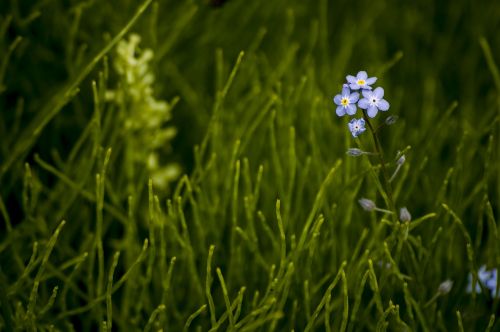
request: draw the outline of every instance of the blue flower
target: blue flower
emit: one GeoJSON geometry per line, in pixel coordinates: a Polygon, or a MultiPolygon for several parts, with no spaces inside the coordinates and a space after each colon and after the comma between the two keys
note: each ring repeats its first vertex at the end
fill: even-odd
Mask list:
{"type": "Polygon", "coordinates": [[[361,118],[362,119],[352,119],[348,124],[349,129],[354,137],[356,137],[360,134],[364,132],[366,130],[365,125],[365,120],[361,118]]]}
{"type": "Polygon", "coordinates": [[[352,93],[345,83],[341,94],[336,95],[333,100],[337,106],[336,113],[338,116],[342,116],[346,114],[350,115],[354,115],[357,109],[355,105],[359,98],[359,93],[356,92],[352,93]]]}
{"type": "Polygon", "coordinates": [[[384,88],[378,87],[373,91],[365,90],[361,91],[364,97],[359,101],[358,106],[362,109],[368,110],[367,111],[368,116],[372,118],[375,117],[379,110],[382,111],[387,111],[390,106],[388,102],[383,98],[384,94],[384,88]]]}
{"type": "Polygon", "coordinates": [[[489,289],[491,293],[491,297],[493,298],[498,296],[497,291],[497,269],[493,269],[491,272],[490,279],[485,282],[485,286],[489,289]]]}
{"type": "Polygon", "coordinates": [[[371,85],[376,82],[377,78],[376,77],[372,77],[368,78],[366,71],[362,71],[358,72],[356,77],[355,77],[351,75],[346,76],[346,78],[348,82],[351,89],[356,90],[363,89],[370,90],[373,88],[369,85],[371,85]]]}
{"type": "MultiPolygon", "coordinates": [[[[497,269],[490,270],[486,270],[486,266],[484,265],[479,268],[478,275],[479,282],[485,286],[485,288],[489,290],[492,298],[494,298],[498,296],[496,289],[497,289],[497,269]]],[[[472,274],[469,274],[468,279],[468,284],[466,290],[468,293],[472,293],[472,274]]],[[[475,287],[475,293],[481,293],[481,288],[478,282],[476,282],[475,287]]]]}

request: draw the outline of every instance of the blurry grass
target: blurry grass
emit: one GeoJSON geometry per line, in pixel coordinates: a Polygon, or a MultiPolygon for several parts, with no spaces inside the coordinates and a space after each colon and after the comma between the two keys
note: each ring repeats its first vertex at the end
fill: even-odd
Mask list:
{"type": "MultiPolygon", "coordinates": [[[[0,330],[98,330],[249,331],[466,330],[500,330],[496,319],[500,301],[483,294],[465,294],[467,276],[484,264],[500,269],[497,223],[500,193],[498,137],[499,133],[500,89],[498,79],[499,46],[496,34],[500,7],[494,3],[442,2],[423,1],[411,6],[395,1],[362,2],[332,1],[304,2],[231,0],[217,10],[203,2],[147,1],[14,1],[0,3],[0,134],[0,214],[3,220],[0,238],[0,330]],[[173,110],[173,122],[178,130],[171,155],[166,153],[161,163],[182,163],[185,175],[167,189],[156,188],[144,169],[129,177],[122,110],[105,101],[105,91],[116,86],[118,79],[107,63],[114,58],[113,46],[130,32],[142,34],[141,46],[154,50],[155,95],[162,100],[180,99],[173,110]],[[355,159],[346,157],[345,150],[356,145],[346,129],[346,120],[336,118],[331,98],[340,88],[345,75],[364,69],[376,74],[399,122],[383,131],[382,142],[392,170],[398,150],[407,149],[407,161],[393,183],[396,207],[407,206],[414,218],[408,226],[362,211],[356,202],[360,197],[377,198],[377,164],[372,168],[366,156],[355,159]],[[455,282],[450,294],[435,297],[439,284],[448,278],[455,282]]],[[[369,135],[363,135],[360,144],[370,147],[369,135]]]]}

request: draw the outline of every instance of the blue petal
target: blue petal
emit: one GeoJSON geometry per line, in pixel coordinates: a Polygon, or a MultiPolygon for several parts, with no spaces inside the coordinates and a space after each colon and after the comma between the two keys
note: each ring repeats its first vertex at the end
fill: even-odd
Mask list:
{"type": "Polygon", "coordinates": [[[347,110],[346,111],[348,115],[354,115],[356,112],[356,106],[352,104],[351,104],[347,106],[347,110]]]}
{"type": "Polygon", "coordinates": [[[334,103],[338,105],[341,105],[341,99],[343,97],[339,94],[337,94],[333,99],[334,103]]]}
{"type": "Polygon", "coordinates": [[[366,71],[360,71],[359,73],[358,71],[357,78],[359,79],[366,80],[368,76],[367,75],[366,71]]]}
{"type": "Polygon", "coordinates": [[[390,106],[388,102],[384,99],[382,99],[378,101],[378,106],[379,110],[383,111],[387,111],[388,110],[390,106]]]}
{"type": "Polygon", "coordinates": [[[350,89],[347,87],[343,87],[342,91],[342,95],[343,97],[345,96],[349,96],[350,92],[350,89]]]}
{"type": "Polygon", "coordinates": [[[355,79],[357,78],[351,75],[347,75],[346,78],[348,83],[354,83],[358,80],[355,79]]]}
{"type": "Polygon", "coordinates": [[[358,120],[359,125],[363,128],[364,128],[365,124],[365,120],[361,118],[361,119],[358,120]]]}
{"type": "Polygon", "coordinates": [[[377,87],[374,91],[373,93],[377,99],[382,99],[384,95],[384,89],[381,87],[377,87]]]}
{"type": "Polygon", "coordinates": [[[497,285],[497,280],[492,278],[493,279],[490,279],[486,281],[485,286],[491,290],[494,289],[496,289],[497,285]]]}
{"type": "Polygon", "coordinates": [[[368,116],[372,118],[373,118],[377,115],[378,111],[377,107],[375,106],[370,106],[367,111],[368,116]]]}
{"type": "Polygon", "coordinates": [[[376,82],[377,80],[377,78],[375,77],[370,77],[372,78],[368,78],[366,81],[366,85],[370,85],[376,82]]]}
{"type": "Polygon", "coordinates": [[[356,83],[352,83],[348,86],[353,90],[359,90],[360,88],[360,86],[356,83]]]}
{"type": "Polygon", "coordinates": [[[355,92],[353,93],[351,93],[349,97],[350,103],[356,103],[359,99],[359,93],[355,92]]]}
{"type": "Polygon", "coordinates": [[[369,103],[368,99],[364,98],[363,97],[360,101],[359,99],[358,106],[362,109],[367,109],[369,107],[369,103]]]}
{"type": "Polygon", "coordinates": [[[488,270],[487,270],[485,265],[481,266],[478,272],[478,278],[481,282],[485,283],[487,279],[491,278],[491,272],[488,270]]]}
{"type": "Polygon", "coordinates": [[[345,113],[345,108],[342,106],[338,106],[336,109],[336,114],[339,116],[343,116],[347,113],[345,113]]]}
{"type": "Polygon", "coordinates": [[[365,98],[370,99],[371,99],[371,98],[373,94],[373,92],[368,90],[363,90],[362,93],[365,98]]]}

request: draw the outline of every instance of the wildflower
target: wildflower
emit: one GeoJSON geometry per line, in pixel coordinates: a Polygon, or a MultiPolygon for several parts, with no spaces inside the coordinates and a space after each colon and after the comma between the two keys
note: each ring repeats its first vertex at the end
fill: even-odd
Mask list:
{"type": "Polygon", "coordinates": [[[497,296],[496,292],[497,284],[497,269],[487,270],[486,271],[486,266],[483,265],[478,272],[478,277],[479,279],[490,292],[492,297],[496,297],[497,296]]]}
{"type": "Polygon", "coordinates": [[[495,268],[492,272],[492,276],[486,283],[486,287],[490,290],[492,299],[493,297],[498,297],[497,290],[497,271],[495,268]]]}
{"type": "Polygon", "coordinates": [[[446,294],[450,292],[453,286],[453,281],[448,279],[441,283],[438,288],[438,293],[442,294],[442,295],[446,294]]]}
{"type": "MultiPolygon", "coordinates": [[[[498,277],[497,269],[490,270],[486,270],[486,265],[482,265],[478,272],[478,278],[481,283],[490,291],[491,297],[498,297],[497,290],[497,275],[498,277]]],[[[469,274],[468,279],[468,284],[466,290],[468,293],[472,293],[472,274],[469,274]]],[[[477,281],[474,288],[476,293],[481,293],[481,287],[477,281]]]]}
{"type": "Polygon", "coordinates": [[[383,98],[384,94],[384,88],[378,87],[373,91],[362,90],[362,93],[364,97],[359,101],[358,106],[362,109],[368,110],[367,111],[368,116],[372,118],[375,117],[379,110],[382,111],[387,111],[390,106],[388,102],[383,98]]]}
{"type": "Polygon", "coordinates": [[[406,207],[402,207],[400,210],[399,218],[401,222],[407,222],[411,221],[412,218],[411,215],[406,207]]]}
{"type": "Polygon", "coordinates": [[[360,134],[364,132],[366,130],[365,125],[365,120],[363,119],[352,119],[348,124],[349,129],[354,137],[356,137],[360,134]]]}
{"type": "Polygon", "coordinates": [[[359,99],[359,93],[355,92],[351,93],[349,88],[344,84],[341,94],[337,94],[333,99],[336,105],[338,105],[335,113],[339,116],[343,116],[346,114],[350,115],[354,115],[357,109],[355,104],[359,99]]]}
{"type": "Polygon", "coordinates": [[[120,82],[116,89],[106,91],[105,97],[107,101],[115,103],[124,114],[122,123],[120,124],[127,133],[127,141],[125,145],[129,151],[128,155],[133,159],[135,168],[147,170],[149,177],[153,179],[154,185],[160,188],[165,188],[180,175],[181,170],[178,164],[165,164],[160,162],[164,157],[169,149],[169,144],[176,135],[176,128],[167,124],[172,117],[171,110],[174,104],[155,98],[154,87],[155,77],[151,65],[154,55],[153,51],[147,48],[143,49],[139,47],[141,36],[132,33],[129,38],[119,41],[112,61],[120,82]]]}
{"type": "Polygon", "coordinates": [[[400,166],[404,164],[406,160],[404,153],[397,161],[397,165],[400,166]]]}
{"type": "Polygon", "coordinates": [[[369,85],[371,85],[376,82],[377,78],[376,77],[372,77],[368,78],[366,71],[359,71],[356,77],[355,77],[351,75],[346,76],[346,78],[348,82],[351,89],[356,90],[363,89],[370,90],[373,88],[369,85]]]}
{"type": "Polygon", "coordinates": [[[399,117],[395,115],[390,115],[392,116],[388,116],[385,120],[385,124],[388,125],[392,125],[396,123],[399,117]]]}

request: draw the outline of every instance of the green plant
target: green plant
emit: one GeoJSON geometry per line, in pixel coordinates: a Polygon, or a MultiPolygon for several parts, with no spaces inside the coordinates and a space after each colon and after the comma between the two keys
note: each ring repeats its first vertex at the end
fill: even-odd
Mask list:
{"type": "Polygon", "coordinates": [[[500,85],[495,29],[500,8],[494,3],[449,2],[409,4],[388,0],[374,2],[230,0],[216,9],[201,1],[14,1],[0,3],[0,330],[240,331],[497,330],[498,299],[486,292],[467,294],[468,273],[477,281],[479,266],[500,267],[497,226],[500,191],[498,140],[499,131],[500,85]],[[360,197],[377,197],[380,164],[376,155],[362,154],[355,159],[345,153],[353,145],[346,121],[337,119],[332,99],[345,73],[361,67],[383,79],[397,123],[380,133],[385,156],[394,156],[408,145],[412,147],[391,183],[393,199],[411,211],[412,220],[404,223],[364,211],[357,202],[360,197]],[[143,61],[138,79],[128,81],[123,59],[143,61]],[[176,164],[183,173],[164,182],[155,181],[155,171],[164,169],[176,164]],[[121,58],[126,47],[136,50],[121,58]],[[157,164],[148,162],[157,155],[157,164]]]}

